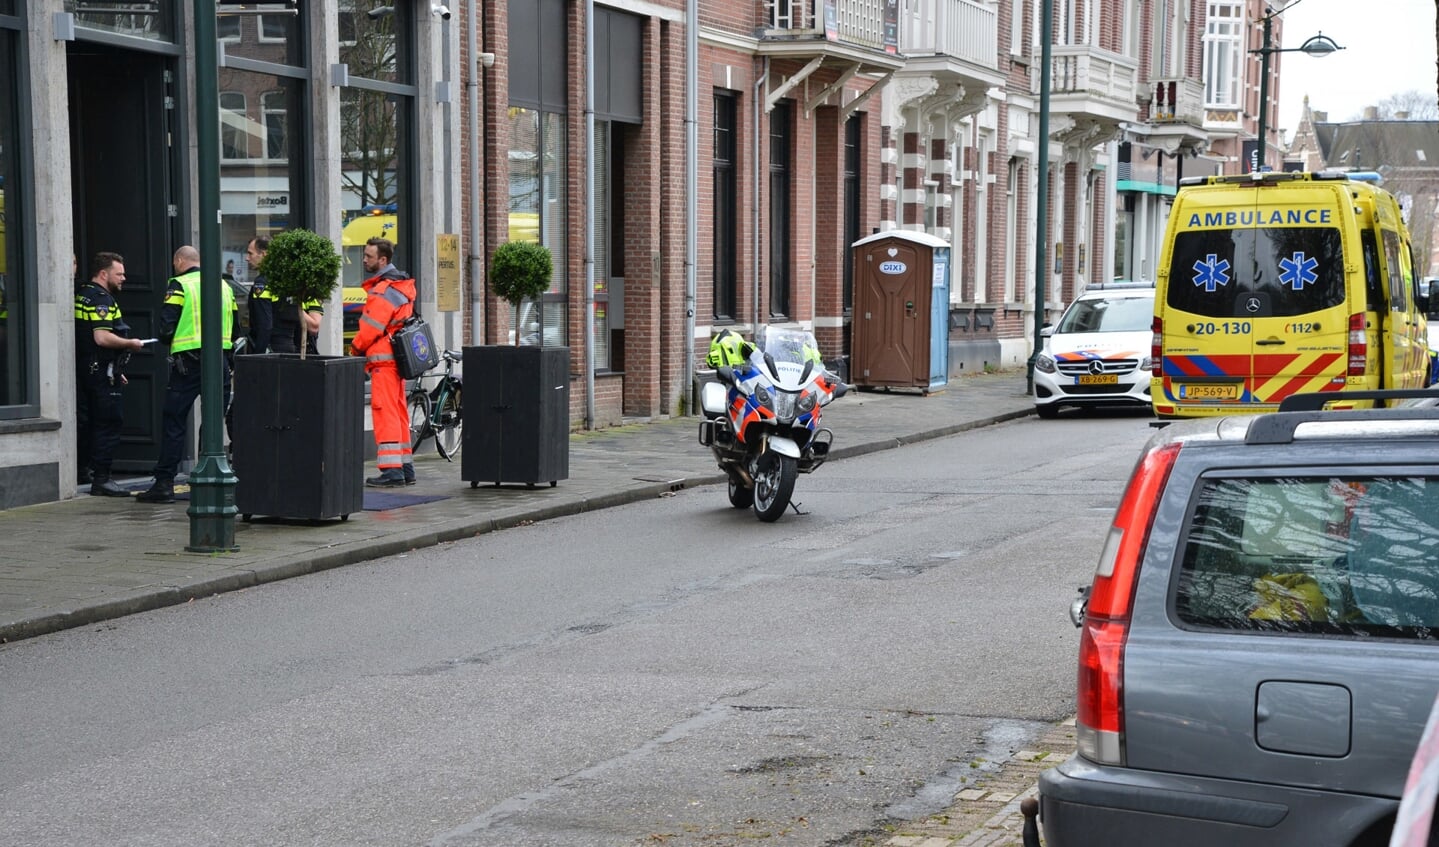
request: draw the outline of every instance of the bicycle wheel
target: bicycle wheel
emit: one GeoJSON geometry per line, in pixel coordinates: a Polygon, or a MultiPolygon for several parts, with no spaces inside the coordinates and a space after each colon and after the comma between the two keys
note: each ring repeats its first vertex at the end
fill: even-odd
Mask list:
{"type": "Polygon", "coordinates": [[[430,398],[426,392],[417,388],[409,393],[407,400],[412,451],[416,450],[425,438],[429,437],[432,433],[430,421],[430,398]]]}
{"type": "Polygon", "coordinates": [[[449,391],[445,394],[441,408],[437,412],[435,423],[436,427],[435,434],[438,452],[449,461],[460,452],[462,445],[462,429],[463,425],[461,397],[461,384],[452,384],[449,391]]]}

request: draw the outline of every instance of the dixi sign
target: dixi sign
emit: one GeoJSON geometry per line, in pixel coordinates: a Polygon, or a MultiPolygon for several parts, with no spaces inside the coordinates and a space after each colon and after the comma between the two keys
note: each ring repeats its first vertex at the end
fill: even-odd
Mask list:
{"type": "Polygon", "coordinates": [[[905,273],[907,269],[905,263],[898,261],[884,261],[879,266],[880,272],[889,275],[900,275],[905,273]]]}

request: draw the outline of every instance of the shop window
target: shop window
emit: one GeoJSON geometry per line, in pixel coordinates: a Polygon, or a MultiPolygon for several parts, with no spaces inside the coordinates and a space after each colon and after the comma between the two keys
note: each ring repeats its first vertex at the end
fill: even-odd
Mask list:
{"type": "Polygon", "coordinates": [[[542,297],[537,314],[521,312],[538,331],[527,333],[522,325],[521,343],[540,343],[546,346],[564,345],[566,341],[566,281],[568,223],[566,181],[567,154],[564,115],[511,106],[510,112],[509,191],[509,240],[537,241],[550,249],[554,268],[550,291],[542,297]]]}
{"type": "Polygon", "coordinates": [[[124,35],[159,42],[173,42],[175,38],[175,2],[134,3],[98,3],[79,0],[65,0],[64,7],[67,12],[74,13],[77,27],[124,35]]]}
{"type": "Polygon", "coordinates": [[[36,307],[36,285],[23,250],[25,229],[32,225],[28,219],[27,182],[19,120],[19,93],[24,76],[18,72],[18,50],[22,32],[0,27],[0,78],[7,81],[0,89],[0,418],[30,417],[38,413],[35,366],[37,360],[36,307]]]}

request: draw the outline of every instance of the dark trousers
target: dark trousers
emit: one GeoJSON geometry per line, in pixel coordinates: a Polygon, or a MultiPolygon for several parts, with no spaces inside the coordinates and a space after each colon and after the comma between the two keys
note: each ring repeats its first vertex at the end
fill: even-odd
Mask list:
{"type": "Polygon", "coordinates": [[[123,422],[123,399],[122,384],[118,376],[112,379],[107,373],[104,363],[92,368],[90,363],[82,362],[77,377],[81,397],[79,426],[84,448],[81,456],[87,456],[88,465],[96,479],[109,477],[115,450],[120,441],[123,422]]]}
{"type": "MultiPolygon", "coordinates": [[[[161,450],[152,475],[158,480],[173,481],[183,454],[187,420],[194,402],[202,391],[201,367],[198,357],[176,356],[172,361],[163,409],[161,450]]],[[[228,406],[231,387],[231,374],[228,362],[222,359],[223,386],[222,391],[222,409],[228,406]]]]}

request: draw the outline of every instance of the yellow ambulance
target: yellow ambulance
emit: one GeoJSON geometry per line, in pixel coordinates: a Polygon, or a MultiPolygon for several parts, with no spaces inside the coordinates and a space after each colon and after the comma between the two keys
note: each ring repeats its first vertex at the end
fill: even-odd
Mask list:
{"type": "Polygon", "coordinates": [[[1157,274],[1152,344],[1151,400],[1160,419],[1271,411],[1290,394],[1356,389],[1419,388],[1428,385],[1427,292],[1420,293],[1408,233],[1395,197],[1378,186],[1377,173],[1270,173],[1183,179],[1171,209],[1157,274]]]}

